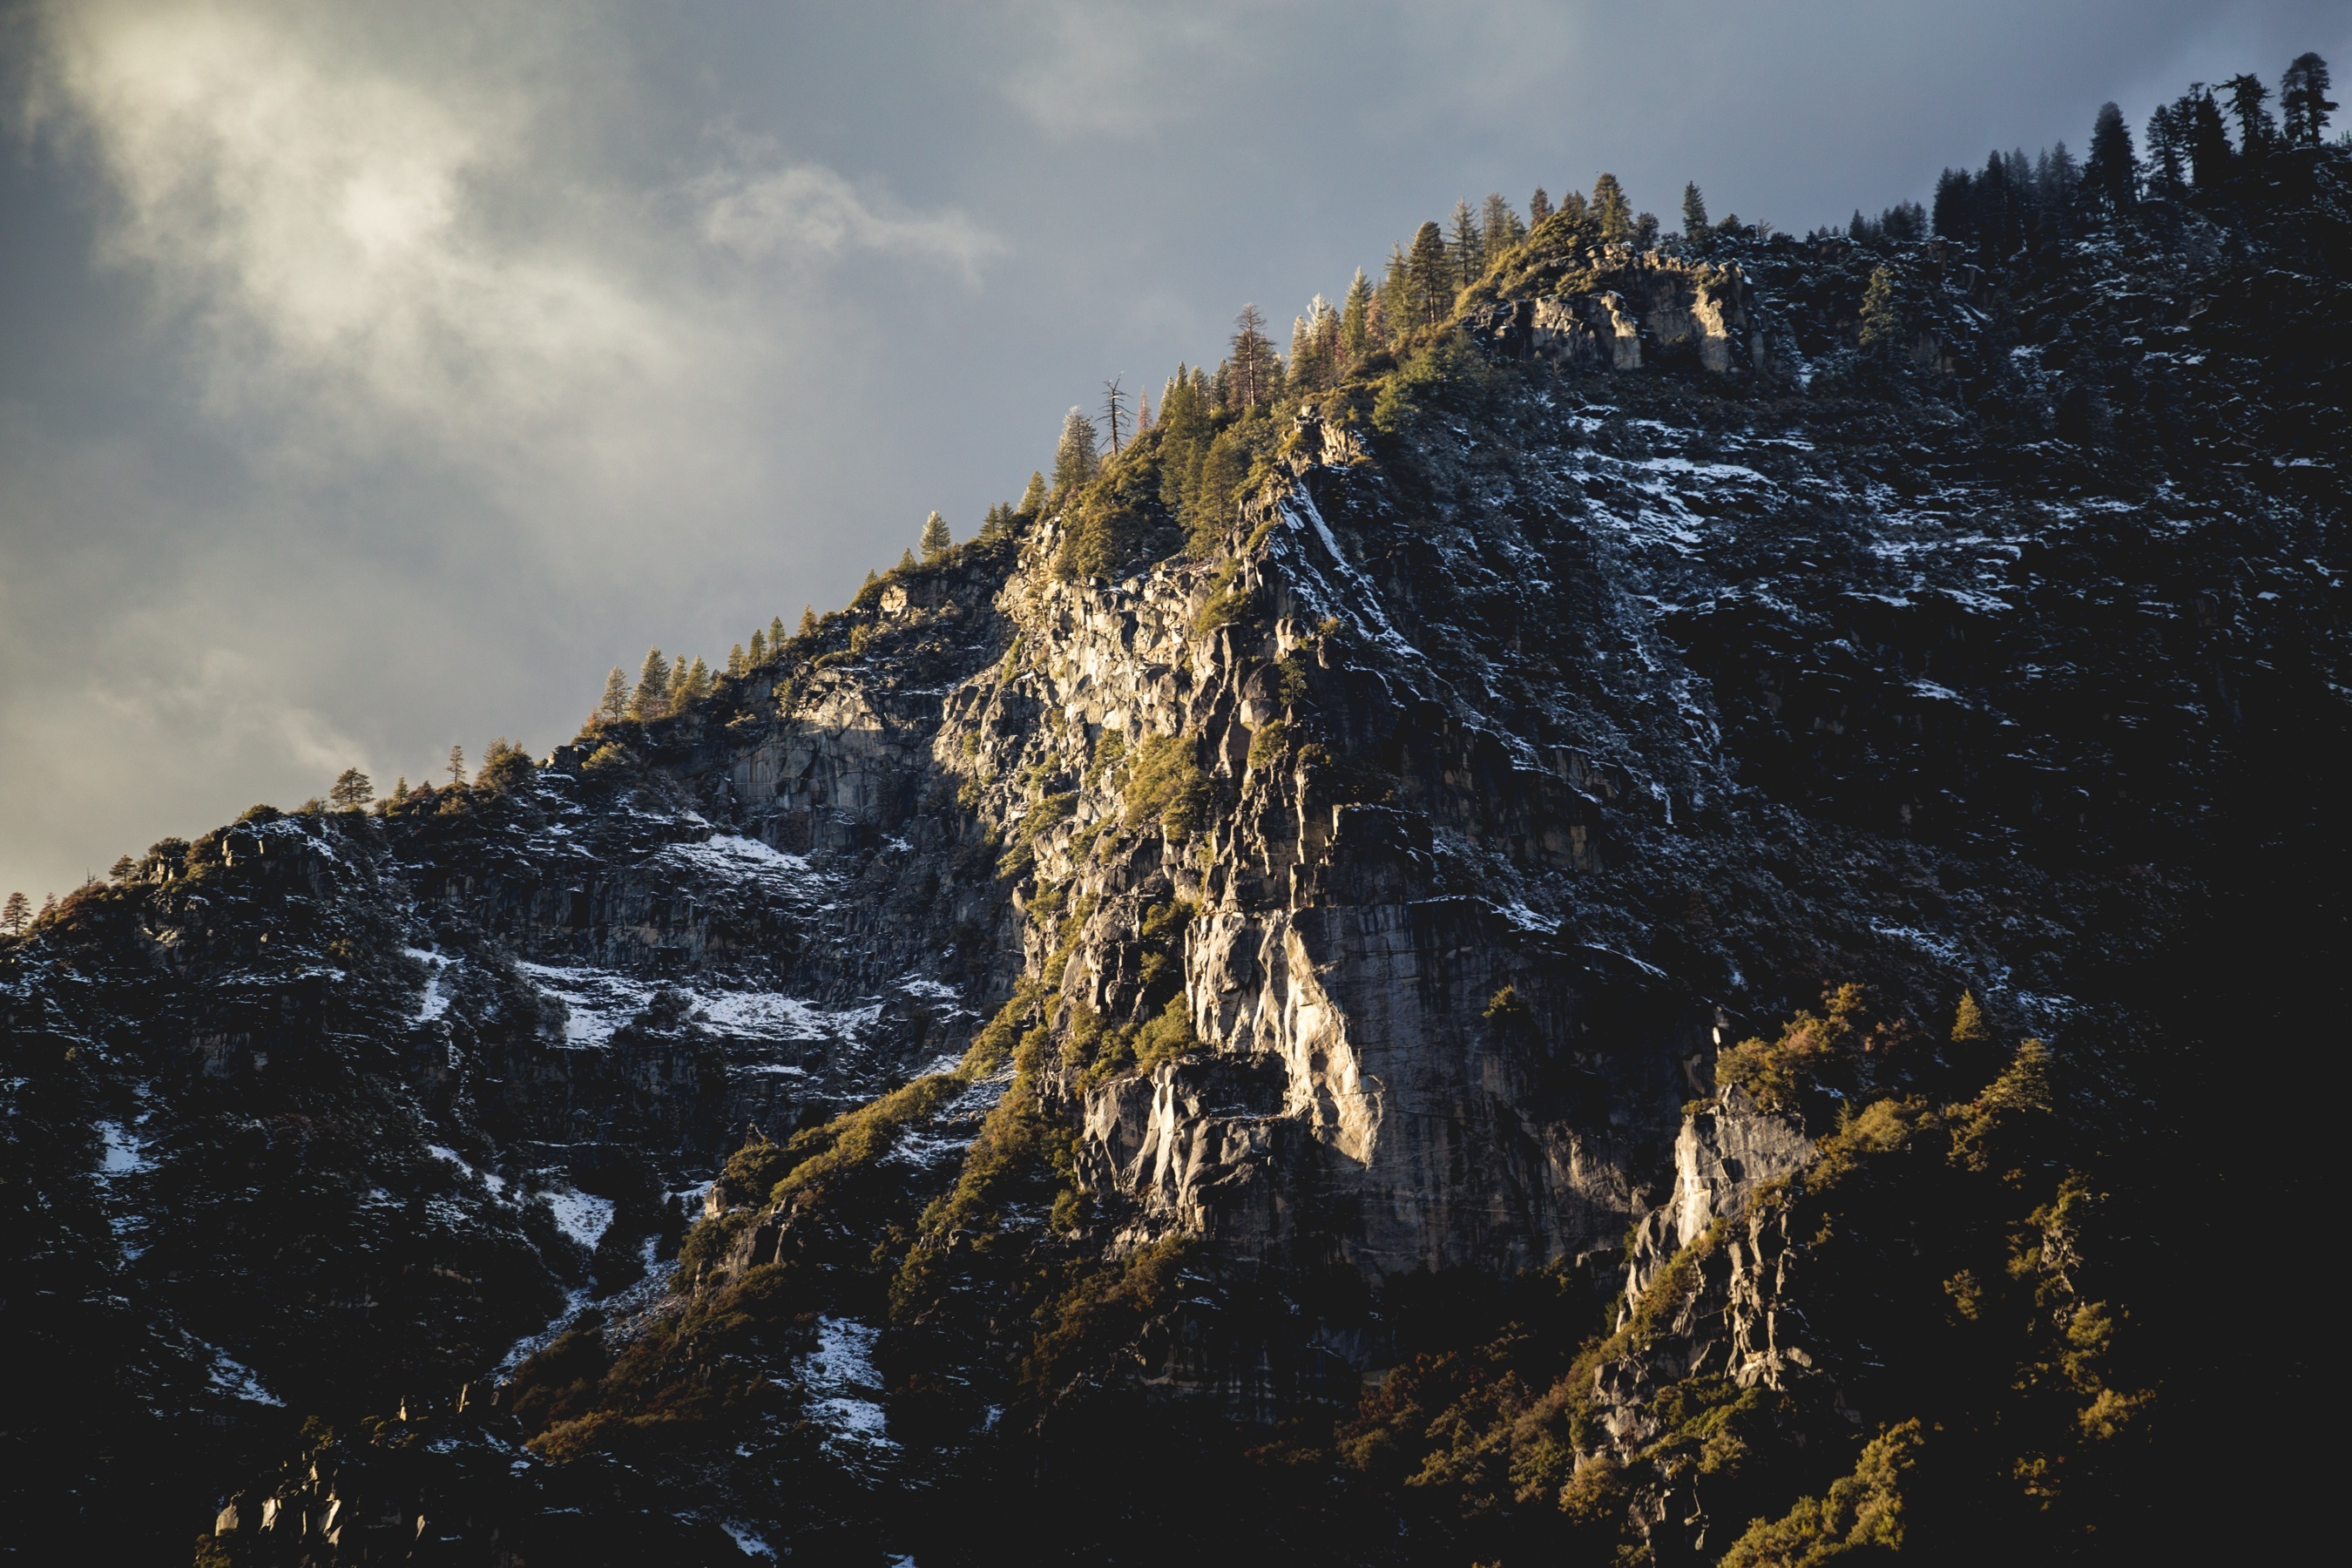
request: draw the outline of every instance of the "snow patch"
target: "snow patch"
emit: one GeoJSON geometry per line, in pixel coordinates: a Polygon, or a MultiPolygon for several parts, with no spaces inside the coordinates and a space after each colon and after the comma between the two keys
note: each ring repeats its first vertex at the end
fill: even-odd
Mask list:
{"type": "Polygon", "coordinates": [[[404,949],[408,956],[425,965],[429,971],[422,1001],[413,1021],[420,1024],[441,1017],[447,1012],[451,999],[442,991],[442,978],[446,970],[457,961],[444,956],[431,950],[410,947],[404,949]]]}
{"type": "Polygon", "coordinates": [[[584,1247],[593,1251],[614,1219],[615,1206],[613,1201],[571,1188],[551,1189],[541,1194],[552,1209],[558,1227],[584,1247]]]}
{"type": "Polygon", "coordinates": [[[479,1170],[451,1148],[440,1145],[427,1144],[425,1148],[427,1152],[443,1161],[456,1166],[463,1173],[485,1184],[495,1195],[503,1196],[506,1189],[506,1181],[498,1174],[479,1170]]]}
{"type": "Polygon", "coordinates": [[[732,1539],[739,1549],[748,1555],[775,1559],[777,1554],[774,1549],[761,1537],[746,1526],[734,1521],[721,1521],[719,1525],[732,1539]]]}
{"type": "Polygon", "coordinates": [[[215,1348],[214,1363],[209,1373],[209,1382],[215,1389],[232,1397],[253,1403],[282,1407],[284,1402],[270,1393],[250,1368],[215,1348]]]}
{"type": "Polygon", "coordinates": [[[720,834],[700,843],[669,845],[652,858],[677,864],[701,875],[732,884],[759,883],[779,891],[814,891],[833,880],[814,869],[804,858],[780,851],[760,840],[737,835],[720,834]]]}
{"type": "Polygon", "coordinates": [[[885,1434],[886,1415],[875,1396],[880,1393],[881,1377],[871,1358],[881,1331],[854,1320],[827,1316],[819,1319],[816,1347],[803,1359],[803,1378],[814,1398],[811,1408],[813,1418],[832,1431],[825,1445],[830,1451],[848,1455],[897,1449],[898,1445],[885,1434]]]}
{"type": "Polygon", "coordinates": [[[104,1144],[100,1169],[100,1177],[108,1180],[143,1173],[152,1169],[155,1163],[147,1152],[148,1143],[131,1129],[119,1122],[102,1120],[94,1125],[104,1144]]]}

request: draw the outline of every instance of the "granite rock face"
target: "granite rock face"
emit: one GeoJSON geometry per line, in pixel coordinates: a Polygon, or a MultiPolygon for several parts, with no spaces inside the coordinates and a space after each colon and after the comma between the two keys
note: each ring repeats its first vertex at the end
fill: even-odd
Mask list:
{"type": "MultiPolygon", "coordinates": [[[[1872,259],[1841,242],[1727,241],[1709,256],[1601,252],[1513,296],[1463,306],[1475,353],[1404,398],[1342,389],[1300,405],[1220,538],[1097,578],[1070,569],[1071,515],[1050,514],[885,581],[685,715],[587,732],[526,777],[367,814],[262,811],[83,893],[0,956],[27,1279],[121,1331],[40,1396],[62,1413],[76,1385],[142,1391],[58,1422],[57,1485],[95,1499],[121,1452],[156,1453],[158,1539],[279,1504],[322,1539],[336,1499],[413,1536],[436,1483],[247,1485],[299,1415],[441,1402],[605,1308],[602,1342],[625,1349],[748,1280],[853,1277],[943,1211],[1014,1084],[1063,1191],[926,1240],[967,1274],[908,1329],[882,1289],[793,1305],[759,1377],[790,1406],[732,1461],[718,1454],[661,1503],[710,1544],[774,1501],[766,1464],[831,1464],[878,1532],[873,1497],[989,1453],[1036,1310],[1024,1279],[1190,1249],[1181,1299],[1118,1349],[1133,1387],[1264,1422],[1351,1401],[1413,1352],[1403,1303],[1432,1280],[1552,1273],[1633,1305],[1671,1267],[1694,1279],[1655,1333],[1594,1372],[1603,1446],[1629,1455],[1656,1436],[1656,1391],[1706,1373],[1844,1410],[1838,1348],[1808,1337],[1806,1251],[1761,1194],[1812,1167],[1822,1125],[1715,1089],[1717,1052],[1853,978],[1915,1018],[1947,1018],[1964,986],[2011,1036],[2131,1014],[2134,988],[2231,870],[2214,824],[2242,818],[2252,785],[2345,740],[2340,452],[2261,336],[2295,258],[2267,251],[2260,290],[2226,247],[2076,258],[2076,271],[2002,283],[1932,244],[1900,251],[1914,313],[1894,363],[1853,352],[1872,259]],[[858,1179],[904,1200],[876,1223],[712,1181],[730,1155],[914,1090],[937,1093],[859,1153],[858,1179]],[[946,1079],[1008,1001],[1022,1066],[946,1079]],[[678,1292],[658,1289],[695,1215],[727,1237],[678,1292]],[[900,1331],[959,1346],[915,1373],[900,1331]]],[[[1703,1495],[1643,1497],[1660,1559],[1720,1549],[1703,1495]]],[[[502,1473],[512,1430],[477,1420],[450,1440],[483,1477],[502,1473]]],[[[566,1483],[514,1482],[521,1511],[575,1504],[566,1483]]],[[[1942,1070],[1933,1051],[1885,1079],[1899,1095],[1942,1070]]]]}

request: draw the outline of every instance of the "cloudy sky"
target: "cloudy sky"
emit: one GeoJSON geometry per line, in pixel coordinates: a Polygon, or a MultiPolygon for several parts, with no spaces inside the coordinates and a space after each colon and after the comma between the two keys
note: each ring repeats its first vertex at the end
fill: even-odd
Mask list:
{"type": "Polygon", "coordinates": [[[950,5],[303,3],[0,2],[0,886],[58,892],[165,834],[192,836],[259,799],[294,805],[355,763],[385,785],[504,734],[541,752],[572,733],[614,663],[634,668],[649,644],[716,658],[771,616],[835,605],[940,509],[961,537],[1046,460],[1062,412],[1115,373],[1155,387],[1179,358],[1211,357],[1244,300],[1286,322],[1457,198],[1587,186],[1605,168],[1672,226],[1684,180],[1697,180],[1714,209],[1799,229],[1928,193],[1937,171],[2000,145],[2083,144],[2098,102],[2115,97],[2137,126],[2161,94],[2319,48],[2352,75],[2352,9],[2338,0],[1785,0],[1266,4],[1049,0],[950,5]]]}

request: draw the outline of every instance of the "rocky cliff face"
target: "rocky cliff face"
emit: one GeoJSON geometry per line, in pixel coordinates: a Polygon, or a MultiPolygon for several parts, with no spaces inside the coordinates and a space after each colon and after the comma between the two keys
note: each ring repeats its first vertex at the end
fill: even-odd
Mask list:
{"type": "MultiPolygon", "coordinates": [[[[1306,1458],[1358,1488],[1434,1430],[1488,1430],[1486,1482],[1453,1437],[1329,1521],[1246,1467],[1226,1478],[1293,1547],[1358,1562],[1540,1549],[1604,1516],[1656,1561],[1710,1560],[1806,1490],[1909,1465],[1901,1419],[1935,1405],[1881,1353],[1924,1300],[1970,1316],[1997,1276],[2036,1301],[2017,1341],[2120,1431],[2147,1387],[2032,1338],[2107,1321],[2079,1268],[2063,1141],[2001,1118],[2099,1118],[2155,1093],[2125,1037],[2163,1029],[2149,986],[2242,875],[2250,803],[2344,740],[2340,458],[2294,364],[2341,388],[2341,324],[2279,333],[2270,295],[2331,300],[2343,291],[2341,168],[2324,162],[2267,216],[1992,274],[1944,248],[1725,239],[1708,256],[1544,251],[1465,297],[1456,336],[1293,404],[1284,437],[1214,545],[1088,579],[1067,570],[1068,509],[887,581],[689,713],[587,734],[528,776],[364,814],[261,812],[79,895],[3,957],[21,1337],[54,1356],[26,1467],[87,1513],[128,1473],[155,1492],[135,1527],[259,1560],[356,1561],[428,1536],[457,1555],[625,1552],[579,1519],[631,1518],[625,1552],[960,1560],[984,1546],[893,1499],[950,1496],[1001,1522],[1136,1420],[1343,1424],[1306,1458]],[[1722,1052],[1852,979],[1899,1020],[1771,1105],[1717,1079],[1722,1052]],[[1886,350],[1855,352],[1864,284],[1897,266],[1912,311],[1886,350]],[[1990,1251],[1948,1257],[1894,1217],[1927,1191],[1990,1251]],[[2026,1034],[2052,1041],[2066,1091],[2000,1071],[2026,1034]],[[2000,1046],[1941,1038],[1961,991],[1982,996],[2000,1046]]],[[[1123,1529],[1102,1514],[1054,1537],[1089,1552],[1123,1529]]]]}

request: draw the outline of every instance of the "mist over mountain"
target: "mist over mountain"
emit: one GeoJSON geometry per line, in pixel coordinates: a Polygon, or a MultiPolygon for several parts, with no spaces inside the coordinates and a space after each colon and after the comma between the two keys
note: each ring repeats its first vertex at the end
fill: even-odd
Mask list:
{"type": "Polygon", "coordinates": [[[197,1564],[1118,1562],[1822,1563],[1839,1556],[2048,1562],[2263,1550],[2317,1479],[2291,1430],[2318,1394],[2315,1344],[2258,1331],[2318,1148],[2280,1102],[2320,1074],[2347,932],[2345,416],[2352,375],[2352,159],[2320,58],[2189,89],[2137,129],[2108,107],[2083,142],[1952,168],[1932,194],[1801,236],[1708,210],[1638,211],[1616,177],[1433,216],[1284,328],[1253,306],[1165,381],[1108,376],[1029,483],[963,541],[937,514],[841,609],[750,626],[730,651],[581,675],[590,718],[544,758],[504,741],[415,784],[345,771],[320,798],[159,843],[52,904],[0,913],[7,1332],[19,1369],[1,1435],[21,1551],[197,1564]]]}

